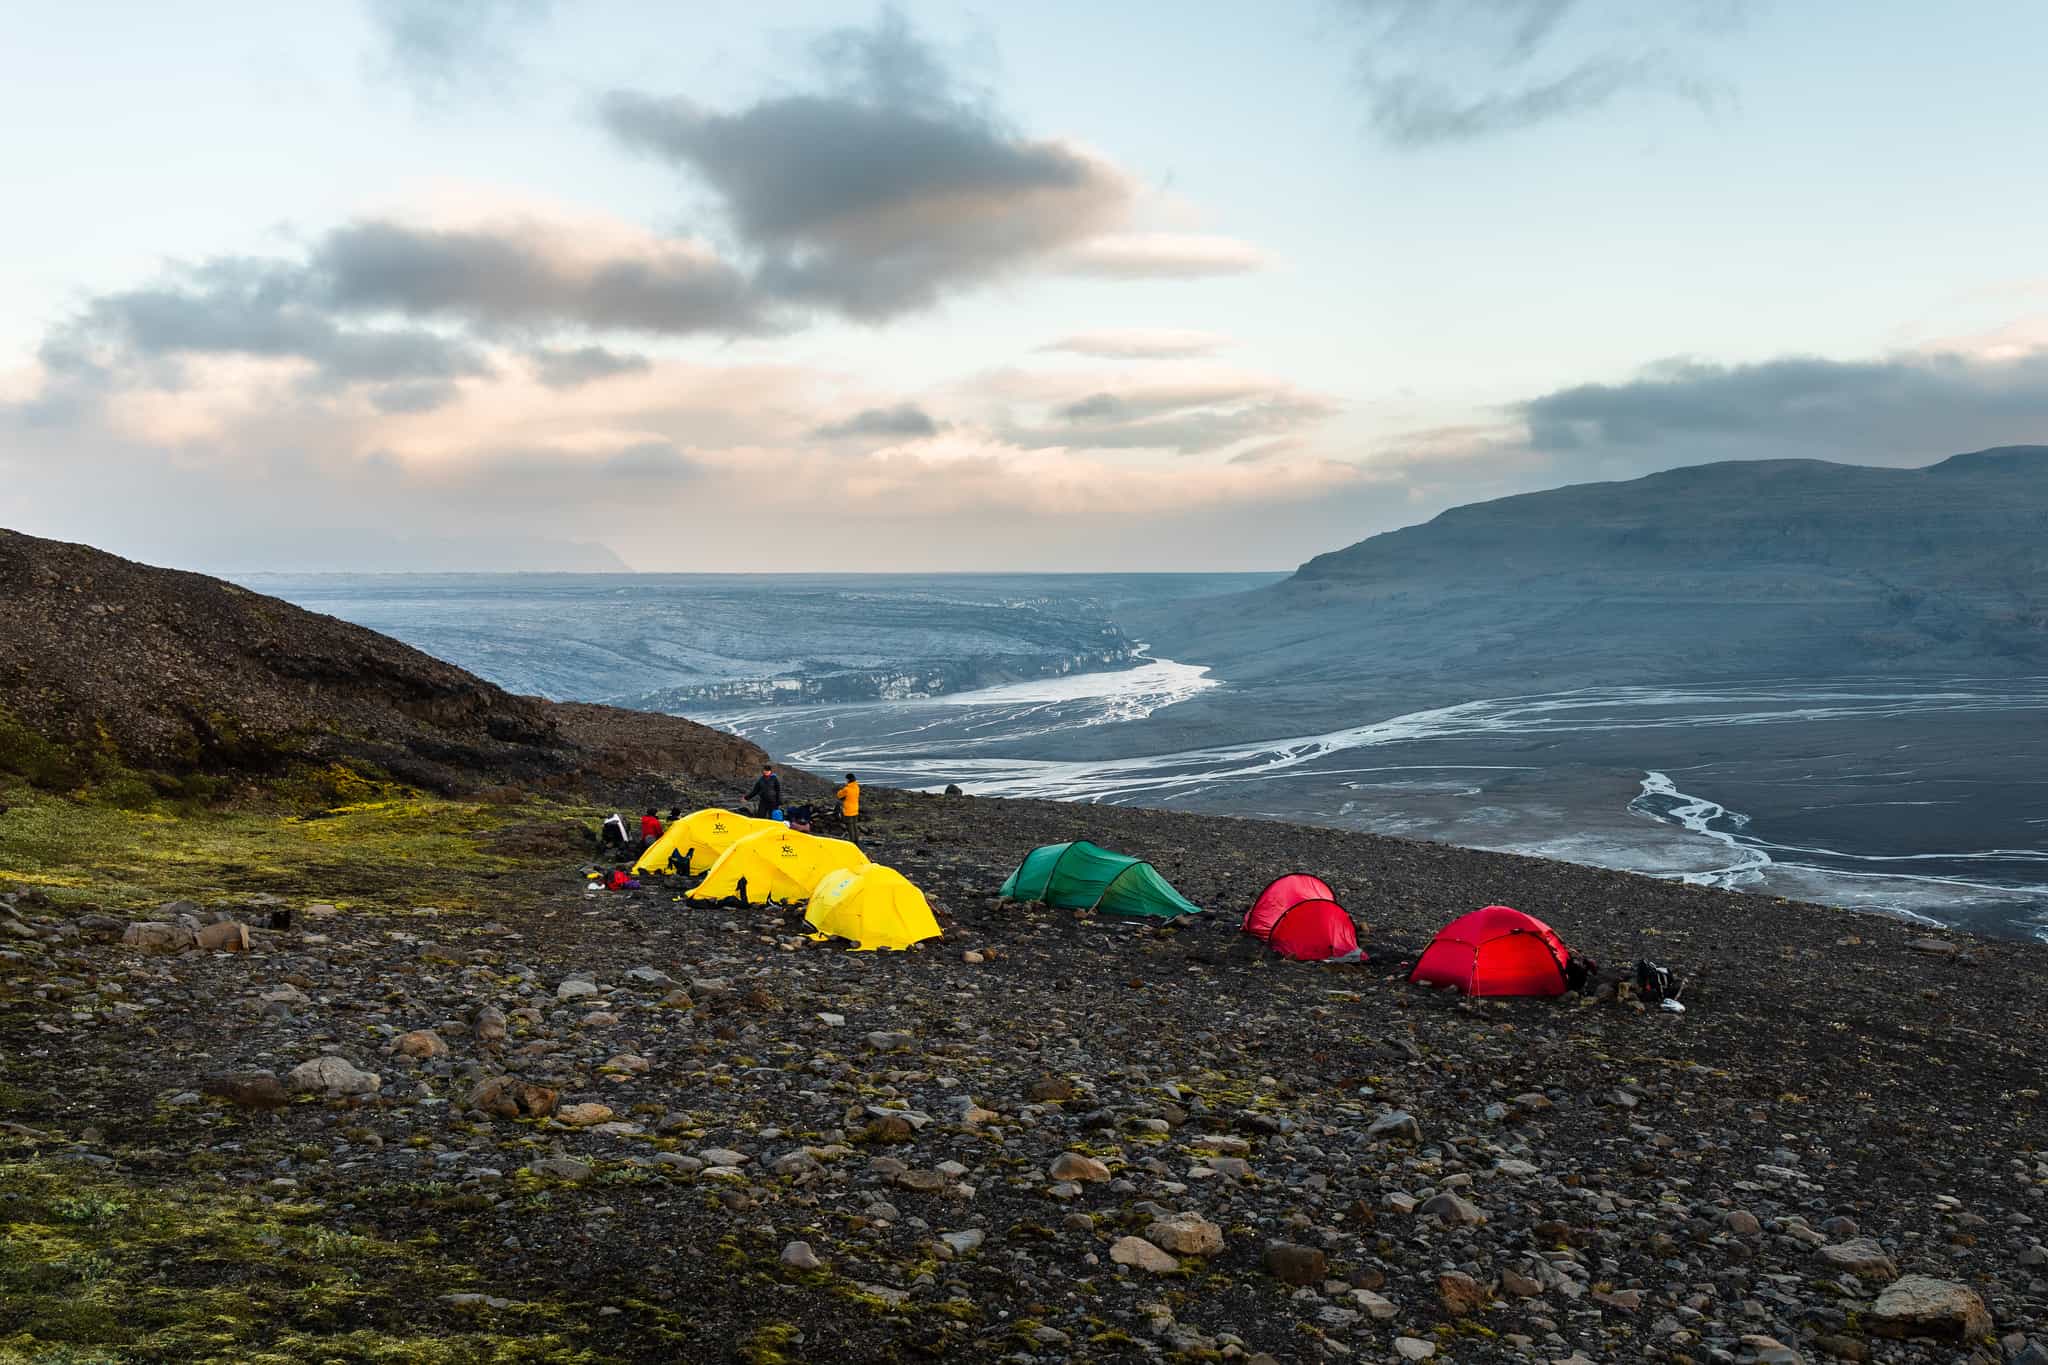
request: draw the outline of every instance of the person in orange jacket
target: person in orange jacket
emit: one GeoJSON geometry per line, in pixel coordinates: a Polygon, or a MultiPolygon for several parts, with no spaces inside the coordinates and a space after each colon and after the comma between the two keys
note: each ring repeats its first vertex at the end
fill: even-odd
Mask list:
{"type": "Polygon", "coordinates": [[[858,825],[860,810],[860,787],[854,773],[848,771],[845,784],[835,792],[848,839],[858,843],[858,825]]]}
{"type": "Polygon", "coordinates": [[[661,837],[664,831],[663,823],[657,814],[655,808],[647,808],[640,821],[641,843],[642,854],[661,837]]]}

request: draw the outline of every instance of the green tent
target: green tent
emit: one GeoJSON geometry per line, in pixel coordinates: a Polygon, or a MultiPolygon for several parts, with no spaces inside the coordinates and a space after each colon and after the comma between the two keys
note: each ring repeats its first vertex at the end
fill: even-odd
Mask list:
{"type": "Polygon", "coordinates": [[[1178,892],[1148,862],[1100,848],[1086,840],[1035,848],[1003,884],[999,894],[1006,899],[1041,902],[1061,908],[1092,909],[1119,916],[1170,918],[1201,911],[1178,892]]]}

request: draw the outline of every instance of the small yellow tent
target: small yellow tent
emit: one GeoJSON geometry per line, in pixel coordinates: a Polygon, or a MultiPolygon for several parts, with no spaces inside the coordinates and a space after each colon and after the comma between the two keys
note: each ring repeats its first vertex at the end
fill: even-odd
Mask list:
{"type": "Polygon", "coordinates": [[[940,929],[923,893],[903,875],[888,867],[872,863],[864,867],[830,872],[820,881],[811,897],[805,917],[815,930],[814,939],[837,937],[853,940],[859,950],[903,950],[917,942],[942,936],[940,929]]]}
{"type": "Polygon", "coordinates": [[[781,827],[777,822],[762,820],[717,808],[707,808],[696,811],[673,822],[636,862],[632,870],[635,875],[672,873],[671,858],[674,854],[687,856],[694,871],[701,873],[710,867],[731,845],[747,835],[781,827]]]}
{"type": "Polygon", "coordinates": [[[715,863],[701,884],[686,894],[692,900],[717,900],[739,895],[739,880],[747,881],[746,900],[759,902],[772,898],[787,902],[807,901],[822,878],[832,871],[863,866],[869,860],[857,846],[847,841],[804,834],[770,822],[770,827],[737,840],[715,863]]]}

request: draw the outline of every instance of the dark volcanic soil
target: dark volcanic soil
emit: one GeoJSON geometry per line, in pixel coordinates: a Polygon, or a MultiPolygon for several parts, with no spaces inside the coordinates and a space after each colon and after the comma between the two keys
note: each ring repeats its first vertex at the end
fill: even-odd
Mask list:
{"type": "Polygon", "coordinates": [[[441,1259],[477,1268],[484,1302],[445,1298],[430,1274],[409,1291],[364,1289],[360,1316],[418,1331],[525,1330],[542,1320],[590,1360],[711,1361],[1401,1359],[1639,1361],[2006,1359],[2048,1320],[2048,1113],[2041,1104],[2048,949],[1934,936],[1902,924],[1546,862],[1285,825],[1133,810],[870,793],[870,852],[927,888],[947,935],[907,955],[865,955],[807,941],[786,912],[689,907],[670,888],[591,895],[567,860],[491,884],[485,912],[304,915],[288,931],[255,930],[253,954],[154,954],[84,939],[76,918],[28,904],[0,970],[5,1079],[24,1097],[11,1143],[102,1159],[139,1186],[187,1179],[196,1152],[226,1187],[314,1208],[319,1223],[394,1240],[434,1233],[441,1259]],[[1688,978],[1683,1016],[1609,1000],[1472,1002],[1407,986],[1399,970],[1445,919],[1495,901],[1536,913],[1613,970],[1649,955],[1688,978]],[[1078,837],[1145,856],[1211,915],[1164,929],[991,901],[1002,875],[1034,844],[1078,837]],[[1265,958],[1234,931],[1243,907],[1272,876],[1298,868],[1323,875],[1367,926],[1370,965],[1313,967],[1265,958]],[[280,1075],[326,1052],[379,1075],[375,1094],[256,1110],[201,1096],[208,1076],[268,1067],[280,1075]],[[469,1107],[480,1081],[505,1073],[613,1111],[616,1127],[486,1115],[469,1107]],[[1988,1319],[1904,1327],[1877,1300],[1896,1278],[1917,1274],[1982,1298],[1988,1319]],[[1188,1248],[1154,1271],[1130,1237],[1188,1248]]]}

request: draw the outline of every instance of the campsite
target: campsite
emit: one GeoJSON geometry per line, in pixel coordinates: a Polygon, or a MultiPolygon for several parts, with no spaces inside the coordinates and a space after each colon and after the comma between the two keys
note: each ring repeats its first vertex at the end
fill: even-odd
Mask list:
{"type": "MultiPolygon", "coordinates": [[[[470,838],[547,852],[465,871],[450,842],[431,905],[314,870],[269,903],[297,910],[291,929],[268,929],[245,896],[186,892],[189,910],[245,920],[252,952],[151,952],[104,942],[73,904],[16,900],[24,925],[74,931],[35,948],[89,986],[8,995],[9,1160],[72,1153],[66,1195],[153,1209],[199,1166],[210,1189],[181,1217],[234,1218],[281,1240],[275,1254],[220,1233],[194,1268],[235,1263],[237,1282],[185,1307],[105,1289],[179,1359],[253,1358],[261,1345],[322,1340],[335,1359],[370,1359],[368,1340],[503,1359],[744,1360],[1403,1358],[1770,1360],[1773,1340],[1809,1359],[1957,1360],[1975,1346],[1892,1338],[1872,1307],[1895,1269],[1978,1295],[1993,1325],[1956,1318],[1981,1343],[2041,1320],[2041,1038],[2010,1025],[2035,1007],[2039,951],[1549,862],[1299,827],[1116,808],[874,792],[867,853],[926,894],[944,937],[892,952],[815,939],[800,910],[693,903],[654,876],[633,893],[584,892],[570,826],[596,816],[543,801],[444,807],[470,838]],[[1409,984],[1398,969],[1462,912],[1512,898],[1605,962],[1654,955],[1689,978],[1682,1017],[1592,997],[1479,999],[1409,984]],[[1036,847],[1085,840],[1141,859],[1203,916],[1121,918],[1001,898],[1000,885],[1036,847]],[[1296,963],[1242,932],[1242,916],[1278,872],[1307,867],[1359,921],[1364,963],[1296,963]],[[145,996],[148,1034],[114,1058],[103,1017],[145,996]],[[284,1091],[320,1055],[346,1060],[300,1099],[284,1091]],[[267,1305],[265,1314],[206,1323],[227,1292],[267,1305]],[[319,1238],[352,1248],[348,1263],[299,1256],[319,1238]],[[346,1269],[349,1308],[317,1309],[346,1269]]],[[[12,1271],[8,1331],[61,1332],[63,1298],[12,1271]]],[[[53,1192],[13,1176],[7,1190],[53,1248],[78,1245],[53,1192]]],[[[372,856],[373,810],[309,825],[372,856]]],[[[138,1225],[98,1251],[123,1268],[163,1253],[138,1225]]],[[[674,792],[688,808],[726,795],[708,787],[674,792]]]]}

